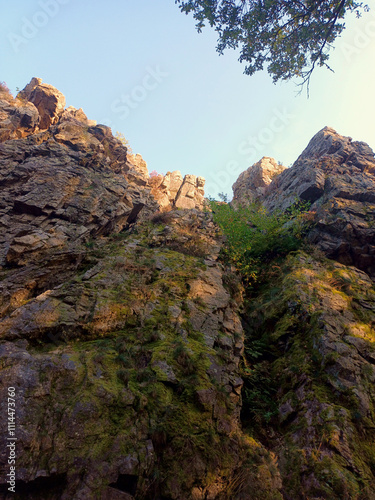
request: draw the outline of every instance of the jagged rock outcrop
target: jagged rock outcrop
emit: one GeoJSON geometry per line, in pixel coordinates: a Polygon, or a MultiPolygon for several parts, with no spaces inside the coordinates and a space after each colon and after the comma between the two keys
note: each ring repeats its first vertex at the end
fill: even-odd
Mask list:
{"type": "Polygon", "coordinates": [[[199,176],[189,175],[182,176],[179,170],[178,171],[168,172],[165,176],[159,175],[151,179],[153,188],[152,193],[159,204],[162,211],[166,211],[175,207],[183,209],[203,209],[204,203],[204,189],[205,179],[199,176]]]}
{"type": "Polygon", "coordinates": [[[10,139],[25,137],[36,130],[40,121],[40,116],[36,107],[30,102],[20,99],[14,99],[9,92],[4,86],[0,85],[0,142],[10,139]]]}
{"type": "Polygon", "coordinates": [[[141,178],[137,184],[126,160],[126,152],[119,147],[122,159],[111,145],[116,141],[105,126],[87,127],[81,122],[61,121],[52,130],[25,138],[0,144],[0,171],[2,190],[2,199],[0,211],[0,224],[2,228],[0,239],[0,264],[20,265],[43,257],[45,253],[53,250],[59,253],[72,254],[93,236],[123,229],[127,223],[133,222],[145,206],[157,208],[141,178]],[[131,172],[132,178],[126,178],[131,172]]]}
{"type": "Polygon", "coordinates": [[[279,164],[273,158],[267,157],[263,157],[260,161],[255,164],[242,173],[240,175],[237,180],[233,185],[233,196],[232,205],[236,207],[241,206],[246,206],[250,204],[263,199],[266,191],[266,187],[280,174],[287,168],[279,164]]]}
{"type": "MultiPolygon", "coordinates": [[[[15,111],[9,114],[13,117],[30,106],[40,113],[41,119],[37,132],[21,140],[9,141],[11,137],[23,137],[24,127],[19,124],[17,130],[21,133],[2,136],[7,141],[0,145],[0,159],[2,194],[2,201],[0,209],[0,222],[2,229],[0,240],[0,263],[18,265],[39,258],[51,251],[73,255],[77,248],[94,236],[120,230],[127,224],[134,222],[141,211],[145,212],[155,211],[158,206],[150,194],[147,166],[140,155],[127,155],[127,149],[112,134],[109,128],[89,121],[83,111],[70,107],[63,111],[65,101],[54,87],[42,84],[40,79],[34,79],[20,94],[23,100],[32,99],[38,109],[33,104],[27,103],[20,108],[15,100],[9,99],[6,104],[15,111]],[[48,127],[44,132],[39,130],[48,127]]],[[[174,205],[177,198],[179,208],[200,207],[203,200],[202,182],[197,182],[194,176],[187,176],[179,189],[173,190],[173,183],[168,185],[168,205],[174,205]],[[197,185],[196,189],[190,186],[192,178],[197,185]]],[[[35,126],[30,126],[28,133],[35,132],[35,126]]],[[[14,119],[9,131],[18,124],[14,119]]]]}
{"type": "Polygon", "coordinates": [[[29,84],[19,93],[19,98],[23,99],[34,104],[38,110],[40,117],[40,121],[39,126],[40,130],[46,129],[58,121],[59,117],[64,110],[66,102],[65,97],[61,92],[51,85],[43,84],[41,78],[33,78],[29,84]]]}
{"type": "Polygon", "coordinates": [[[292,167],[286,170],[271,183],[267,189],[265,205],[269,210],[279,209],[284,210],[300,199],[311,202],[310,210],[316,212],[316,225],[309,237],[312,242],[320,247],[328,256],[348,265],[353,265],[375,277],[375,229],[373,224],[375,213],[375,160],[373,150],[365,143],[352,141],[351,138],[341,136],[329,127],[325,128],[316,134],[292,167]]]}
{"type": "Polygon", "coordinates": [[[148,182],[149,174],[146,161],[145,161],[139,153],[135,155],[128,152],[127,157],[128,162],[132,165],[137,172],[148,182]]]}
{"type": "Polygon", "coordinates": [[[199,176],[197,177],[193,175],[186,175],[176,197],[174,206],[178,208],[184,209],[195,208],[202,209],[204,201],[204,189],[205,179],[199,176]]]}

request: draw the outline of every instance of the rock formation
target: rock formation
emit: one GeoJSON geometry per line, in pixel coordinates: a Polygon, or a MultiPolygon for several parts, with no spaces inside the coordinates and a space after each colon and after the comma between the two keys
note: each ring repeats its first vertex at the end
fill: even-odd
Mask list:
{"type": "Polygon", "coordinates": [[[34,104],[22,99],[14,99],[6,88],[0,85],[0,142],[10,139],[25,137],[36,130],[40,121],[39,113],[34,104]]]}
{"type": "Polygon", "coordinates": [[[203,209],[204,205],[204,189],[205,179],[202,177],[197,177],[193,175],[187,175],[183,178],[180,171],[169,172],[164,176],[160,175],[152,179],[153,188],[152,193],[159,204],[162,211],[167,211],[173,208],[190,209],[194,208],[199,209],[203,209]]]}
{"type": "MultiPolygon", "coordinates": [[[[261,202],[269,211],[284,210],[307,201],[311,203],[308,219],[313,223],[306,238],[310,246],[290,256],[272,272],[257,296],[247,303],[243,316],[248,365],[253,370],[246,383],[252,399],[246,407],[250,415],[242,415],[245,422],[248,418],[259,430],[253,434],[276,454],[283,483],[282,495],[288,499],[317,498],[374,500],[375,482],[374,458],[375,440],[375,347],[375,290],[374,286],[375,256],[374,154],[368,145],[341,136],[327,126],[315,135],[293,166],[274,178],[262,195],[261,202]],[[264,417],[274,412],[273,422],[264,417]]],[[[257,187],[249,185],[251,197],[257,187]]]]}
{"type": "MultiPolygon", "coordinates": [[[[201,500],[205,499],[300,500],[373,500],[375,488],[374,456],[375,438],[375,337],[374,242],[375,210],[373,177],[375,163],[371,148],[325,129],[316,135],[291,169],[285,169],[266,157],[245,172],[235,184],[235,204],[258,201],[270,209],[285,209],[302,200],[311,202],[310,219],[314,219],[305,248],[279,261],[257,292],[245,290],[234,268],[220,259],[224,238],[209,212],[202,211],[204,179],[176,171],[149,177],[146,163],[140,155],[131,155],[109,128],[88,120],[82,109],[66,108],[61,92],[35,78],[15,100],[0,85],[0,361],[0,412],[7,416],[8,387],[16,389],[16,499],[84,500],[89,499],[201,500]]],[[[8,430],[2,417],[0,439],[0,499],[8,499],[8,430]]]]}
{"type": "MultiPolygon", "coordinates": [[[[159,204],[152,194],[145,162],[138,156],[128,156],[126,147],[111,134],[110,128],[90,122],[81,110],[63,109],[60,92],[34,79],[21,94],[23,107],[35,113],[35,123],[28,128],[13,118],[19,110],[19,100],[7,97],[3,140],[0,146],[1,203],[0,302],[1,411],[5,416],[8,387],[15,387],[17,415],[17,465],[15,498],[85,499],[92,498],[185,498],[204,499],[237,494],[237,482],[248,497],[260,488],[265,492],[278,492],[282,485],[273,454],[241,432],[240,418],[242,380],[239,367],[243,349],[243,332],[238,310],[242,297],[237,278],[217,261],[223,238],[209,215],[194,208],[203,203],[203,179],[188,175],[179,183],[166,176],[162,189],[168,194],[168,204],[159,204]],[[179,209],[162,214],[161,209],[179,204],[179,209]]],[[[1,473],[0,498],[7,498],[7,429],[1,428],[1,473]]]]}
{"type": "Polygon", "coordinates": [[[233,186],[233,198],[232,202],[233,206],[246,206],[250,204],[263,199],[266,191],[266,188],[273,180],[276,177],[287,168],[279,164],[272,158],[268,157],[263,157],[260,161],[255,164],[242,173],[240,175],[233,186]]]}
{"type": "Polygon", "coordinates": [[[375,229],[372,221],[375,213],[375,160],[373,151],[366,143],[353,141],[349,138],[340,136],[333,129],[326,127],[314,136],[307,147],[291,168],[286,170],[269,185],[264,204],[270,211],[276,208],[284,210],[300,199],[311,203],[311,211],[316,211],[316,226],[309,236],[310,240],[329,256],[344,264],[353,265],[375,277],[375,229]]]}
{"type": "Polygon", "coordinates": [[[29,84],[20,92],[18,97],[34,104],[38,110],[40,117],[39,127],[41,131],[50,127],[49,126],[57,122],[65,107],[66,102],[65,100],[65,96],[54,87],[47,84],[43,84],[41,79],[37,78],[33,78],[29,84]]]}

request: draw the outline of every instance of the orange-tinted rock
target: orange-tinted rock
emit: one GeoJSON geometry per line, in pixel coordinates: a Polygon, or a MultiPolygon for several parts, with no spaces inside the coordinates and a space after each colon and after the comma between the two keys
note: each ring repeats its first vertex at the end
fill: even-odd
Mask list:
{"type": "Polygon", "coordinates": [[[263,157],[260,161],[255,164],[242,173],[240,175],[237,180],[233,185],[233,200],[232,202],[234,206],[245,206],[263,198],[267,187],[270,183],[287,168],[279,164],[273,158],[267,157],[263,157]]]}
{"type": "Polygon", "coordinates": [[[43,130],[56,123],[59,117],[64,110],[65,104],[65,96],[52,85],[43,84],[41,79],[33,78],[29,84],[19,93],[19,97],[20,97],[34,104],[40,115],[39,129],[43,130]]]}

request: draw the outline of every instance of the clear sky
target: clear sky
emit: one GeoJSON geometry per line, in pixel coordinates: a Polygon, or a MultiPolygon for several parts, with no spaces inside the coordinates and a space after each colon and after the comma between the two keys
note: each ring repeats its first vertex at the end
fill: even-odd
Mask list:
{"type": "Polygon", "coordinates": [[[327,124],[340,133],[368,143],[375,149],[375,57],[375,9],[358,21],[353,16],[347,19],[347,29],[337,42],[329,62],[335,73],[320,68],[312,76],[309,100],[304,92],[298,96],[295,81],[274,85],[266,71],[251,77],[243,75],[243,68],[237,60],[238,54],[232,51],[220,56],[215,52],[216,34],[209,28],[199,35],[192,17],[181,13],[173,0],[14,0],[2,4],[0,23],[0,81],[5,81],[13,93],[22,88],[35,76],[56,87],[66,96],[67,106],[82,107],[89,118],[110,125],[113,131],[123,133],[136,153],[141,153],[150,169],[163,173],[174,170],[206,177],[206,192],[214,196],[219,192],[231,193],[231,186],[241,172],[264,156],[271,156],[289,167],[302,151],[313,135],[327,124]]]}

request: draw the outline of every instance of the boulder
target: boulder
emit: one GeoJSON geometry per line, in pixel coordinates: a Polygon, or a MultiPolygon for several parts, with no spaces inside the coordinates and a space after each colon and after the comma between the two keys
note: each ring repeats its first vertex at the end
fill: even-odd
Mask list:
{"type": "Polygon", "coordinates": [[[61,92],[51,85],[43,84],[41,79],[37,78],[33,78],[29,84],[19,93],[19,97],[33,103],[38,110],[40,115],[40,119],[39,128],[42,130],[46,129],[51,125],[57,122],[58,119],[64,110],[66,102],[65,97],[61,92]]]}

